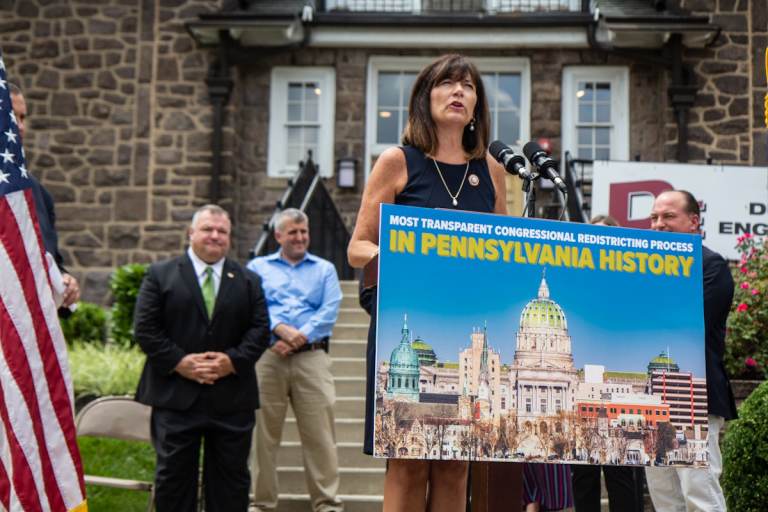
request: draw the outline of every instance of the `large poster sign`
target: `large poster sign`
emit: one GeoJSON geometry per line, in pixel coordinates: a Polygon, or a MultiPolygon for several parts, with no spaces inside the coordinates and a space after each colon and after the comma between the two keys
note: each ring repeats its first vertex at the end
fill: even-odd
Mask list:
{"type": "Polygon", "coordinates": [[[768,235],[768,167],[757,167],[614,161],[595,161],[593,170],[592,213],[609,213],[616,218],[623,227],[650,228],[649,216],[654,198],[664,190],[681,189],[690,191],[699,200],[702,211],[702,232],[707,246],[729,259],[740,259],[736,248],[737,238],[747,233],[759,236],[768,235]]]}
{"type": "Polygon", "coordinates": [[[562,462],[571,463],[707,466],[706,439],[707,421],[700,238],[696,236],[473,213],[381,205],[374,455],[393,458],[562,462]]]}

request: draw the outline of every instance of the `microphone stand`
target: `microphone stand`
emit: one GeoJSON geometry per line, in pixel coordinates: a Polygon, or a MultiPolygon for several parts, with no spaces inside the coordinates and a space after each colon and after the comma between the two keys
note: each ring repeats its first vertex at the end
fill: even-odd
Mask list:
{"type": "Polygon", "coordinates": [[[529,178],[523,178],[522,189],[525,193],[525,206],[523,212],[523,217],[535,218],[536,216],[535,206],[536,198],[536,193],[535,182],[540,176],[534,169],[529,178]]]}

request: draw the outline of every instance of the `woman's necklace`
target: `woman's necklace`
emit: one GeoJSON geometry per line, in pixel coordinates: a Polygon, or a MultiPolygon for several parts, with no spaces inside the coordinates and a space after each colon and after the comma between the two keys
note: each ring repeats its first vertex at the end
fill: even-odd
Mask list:
{"type": "Polygon", "coordinates": [[[434,165],[443,184],[449,196],[451,197],[453,206],[456,207],[458,204],[458,198],[460,194],[464,184],[467,177],[469,166],[469,159],[467,162],[463,178],[457,191],[455,195],[451,193],[451,192],[444,178],[440,168],[438,164],[434,158],[433,159],[434,165]]]}

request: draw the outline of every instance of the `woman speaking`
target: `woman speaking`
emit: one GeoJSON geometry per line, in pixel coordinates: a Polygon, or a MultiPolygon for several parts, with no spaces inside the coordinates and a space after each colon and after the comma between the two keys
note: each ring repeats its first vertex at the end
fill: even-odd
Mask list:
{"type": "MultiPolygon", "coordinates": [[[[421,71],[415,82],[410,96],[408,121],[401,138],[403,146],[386,149],[377,159],[366,185],[348,251],[349,263],[356,268],[361,268],[375,259],[379,250],[379,207],[382,203],[506,214],[504,170],[486,151],[490,128],[490,117],[487,100],[480,74],[474,64],[464,56],[452,54],[440,57],[421,71]]],[[[390,459],[385,479],[384,512],[419,511],[464,512],[466,500],[468,462],[390,459]]],[[[375,377],[376,294],[373,293],[372,315],[368,338],[365,439],[364,452],[373,454],[373,412],[375,377]]]]}

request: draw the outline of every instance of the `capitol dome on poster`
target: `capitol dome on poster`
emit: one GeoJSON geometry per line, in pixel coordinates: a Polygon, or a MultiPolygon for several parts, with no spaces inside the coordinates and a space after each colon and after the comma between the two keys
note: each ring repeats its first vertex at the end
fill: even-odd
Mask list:
{"type": "Polygon", "coordinates": [[[529,301],[521,312],[516,343],[516,363],[522,366],[551,366],[563,368],[572,368],[573,362],[571,343],[566,316],[561,306],[550,297],[550,292],[545,273],[543,274],[536,297],[529,301]],[[546,361],[541,358],[546,355],[546,361]]]}
{"type": "Polygon", "coordinates": [[[542,279],[537,298],[533,299],[526,305],[521,314],[520,321],[520,328],[534,328],[563,331],[567,332],[567,322],[565,314],[560,306],[549,297],[549,290],[545,278],[542,279]]]}

